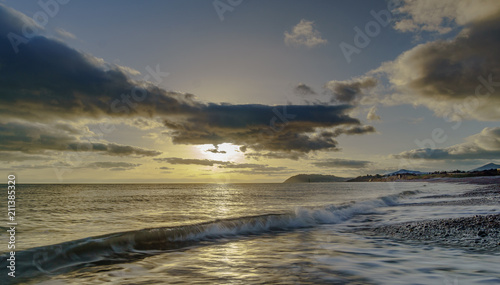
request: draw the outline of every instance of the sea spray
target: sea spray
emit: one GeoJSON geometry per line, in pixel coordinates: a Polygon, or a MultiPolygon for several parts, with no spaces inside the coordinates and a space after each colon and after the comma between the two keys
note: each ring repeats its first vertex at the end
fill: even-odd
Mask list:
{"type": "Polygon", "coordinates": [[[360,214],[373,213],[377,208],[396,205],[398,198],[415,194],[416,190],[395,195],[386,196],[370,200],[346,203],[339,205],[327,205],[323,207],[296,207],[294,211],[280,214],[269,214],[217,220],[195,224],[171,227],[154,228],[109,234],[95,237],[90,237],[58,244],[34,248],[18,252],[19,261],[18,270],[20,277],[32,277],[42,274],[50,274],[66,272],[85,266],[122,262],[144,257],[167,251],[180,249],[199,244],[200,241],[211,241],[215,242],[219,239],[286,231],[302,228],[314,227],[320,224],[333,224],[340,223],[360,214]]]}

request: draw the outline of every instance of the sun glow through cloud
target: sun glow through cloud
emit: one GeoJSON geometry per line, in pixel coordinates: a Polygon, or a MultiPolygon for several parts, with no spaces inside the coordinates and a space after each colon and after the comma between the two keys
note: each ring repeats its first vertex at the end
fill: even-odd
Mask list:
{"type": "Polygon", "coordinates": [[[235,162],[244,161],[244,154],[239,150],[239,146],[228,143],[224,143],[217,145],[208,144],[200,145],[196,146],[197,154],[200,154],[203,158],[211,160],[226,161],[235,162]]]}

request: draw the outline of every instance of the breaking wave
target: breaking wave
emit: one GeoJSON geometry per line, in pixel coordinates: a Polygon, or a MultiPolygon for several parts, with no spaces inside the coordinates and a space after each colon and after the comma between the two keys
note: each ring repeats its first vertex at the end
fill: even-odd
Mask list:
{"type": "MultiPolygon", "coordinates": [[[[171,250],[176,250],[195,245],[202,241],[215,241],[225,238],[231,238],[277,232],[290,231],[295,229],[312,227],[322,224],[333,224],[340,223],[360,214],[367,214],[373,212],[376,208],[397,205],[399,198],[418,193],[415,191],[407,191],[397,195],[385,196],[377,199],[350,203],[342,205],[329,205],[319,208],[313,208],[299,207],[288,213],[241,217],[173,227],[154,228],[115,233],[94,237],[90,237],[58,244],[34,248],[22,251],[16,253],[16,270],[21,276],[29,278],[39,275],[60,273],[84,266],[123,262],[171,250]]],[[[3,255],[0,264],[1,268],[6,268],[7,255],[3,255]]]]}

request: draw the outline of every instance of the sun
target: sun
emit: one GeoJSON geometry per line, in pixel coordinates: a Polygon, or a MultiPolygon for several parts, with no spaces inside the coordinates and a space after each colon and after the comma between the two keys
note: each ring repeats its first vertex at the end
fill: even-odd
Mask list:
{"type": "Polygon", "coordinates": [[[196,146],[197,150],[200,155],[200,157],[211,160],[236,162],[244,159],[244,154],[239,150],[240,146],[229,143],[225,143],[217,145],[208,144],[200,145],[196,146]]]}

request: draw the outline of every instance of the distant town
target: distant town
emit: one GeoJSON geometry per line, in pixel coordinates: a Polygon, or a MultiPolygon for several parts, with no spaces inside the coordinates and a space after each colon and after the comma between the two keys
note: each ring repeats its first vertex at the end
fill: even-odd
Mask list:
{"type": "Polygon", "coordinates": [[[465,178],[469,177],[492,176],[500,175],[500,164],[490,163],[468,171],[459,170],[449,171],[444,171],[424,172],[412,170],[401,169],[397,171],[385,174],[380,174],[359,176],[355,178],[345,178],[332,175],[312,174],[301,174],[293,176],[284,181],[284,183],[298,183],[321,182],[378,182],[397,181],[420,180],[424,180],[442,178],[465,178]]]}

